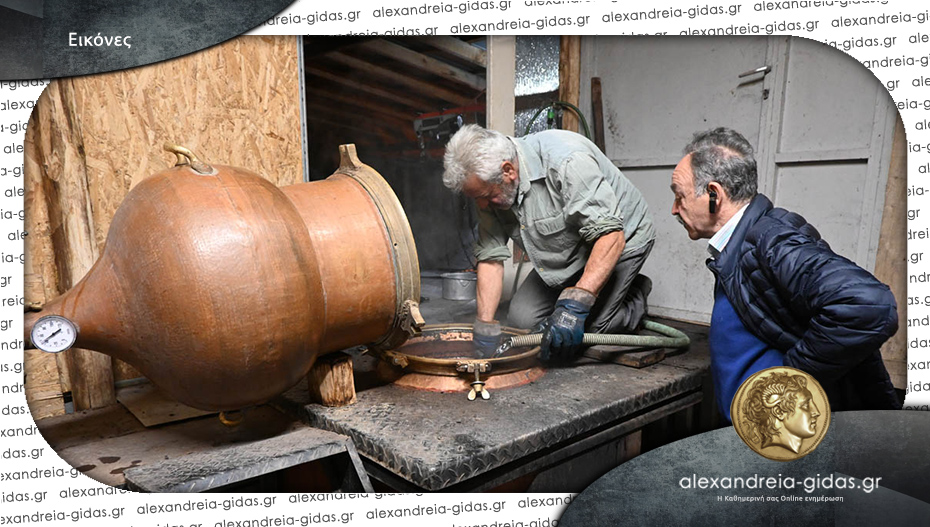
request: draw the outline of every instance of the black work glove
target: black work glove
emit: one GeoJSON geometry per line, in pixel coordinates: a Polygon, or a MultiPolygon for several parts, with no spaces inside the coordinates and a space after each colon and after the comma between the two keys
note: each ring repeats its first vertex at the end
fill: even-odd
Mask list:
{"type": "Polygon", "coordinates": [[[497,321],[486,322],[476,319],[473,325],[473,342],[477,358],[484,358],[491,357],[496,351],[501,343],[501,324],[497,321]]]}
{"type": "Polygon", "coordinates": [[[594,294],[580,288],[572,287],[564,290],[556,303],[554,312],[547,319],[544,324],[540,358],[544,360],[570,360],[581,353],[584,334],[585,321],[596,299],[594,294]]]}

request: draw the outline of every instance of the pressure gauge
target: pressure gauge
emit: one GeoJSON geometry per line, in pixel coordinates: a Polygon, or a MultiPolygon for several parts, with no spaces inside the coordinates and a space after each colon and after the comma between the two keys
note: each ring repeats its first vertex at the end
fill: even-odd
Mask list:
{"type": "Polygon", "coordinates": [[[70,348],[75,343],[78,331],[74,323],[66,318],[56,315],[43,316],[35,323],[31,332],[31,339],[33,344],[37,348],[45,352],[56,353],[64,351],[70,348]]]}

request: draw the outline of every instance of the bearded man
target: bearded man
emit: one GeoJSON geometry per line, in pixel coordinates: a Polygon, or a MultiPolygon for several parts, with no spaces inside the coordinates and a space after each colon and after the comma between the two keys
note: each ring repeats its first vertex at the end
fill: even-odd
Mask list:
{"type": "Polygon", "coordinates": [[[509,238],[522,247],[534,268],[511,300],[508,321],[512,326],[543,331],[542,359],[568,360],[581,353],[583,333],[625,333],[637,330],[646,312],[646,299],[652,283],[639,272],[653,246],[655,234],[652,218],[642,194],[591,141],[571,131],[551,130],[516,138],[474,125],[466,125],[449,140],[444,157],[444,185],[475,200],[479,210],[478,239],[475,250],[477,265],[477,313],[473,337],[479,356],[491,355],[500,341],[500,325],[495,318],[503,287],[503,261],[511,257],[507,244],[509,238]]]}

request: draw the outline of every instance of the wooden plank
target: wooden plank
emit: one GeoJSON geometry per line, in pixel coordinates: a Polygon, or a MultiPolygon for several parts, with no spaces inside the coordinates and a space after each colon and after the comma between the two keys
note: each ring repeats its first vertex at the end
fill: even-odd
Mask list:
{"type": "Polygon", "coordinates": [[[592,346],[585,351],[584,356],[593,359],[605,362],[611,362],[635,368],[643,368],[662,361],[665,357],[665,348],[659,348],[636,351],[639,348],[634,348],[619,346],[598,345],[592,346]]]}
{"type": "Polygon", "coordinates": [[[418,39],[436,49],[444,52],[475,65],[485,68],[487,67],[487,51],[452,36],[431,36],[418,39]]]}
{"type": "Polygon", "coordinates": [[[44,281],[40,275],[33,273],[28,273],[24,275],[24,301],[26,310],[40,310],[46,302],[45,289],[44,281]]]}
{"type": "MultiPolygon", "coordinates": [[[[335,118],[328,118],[317,115],[312,118],[311,125],[324,125],[327,127],[333,127],[345,129],[364,136],[386,142],[387,138],[382,134],[370,127],[367,128],[361,125],[353,125],[339,120],[335,118]]],[[[311,132],[313,131],[311,127],[311,132]]]]}
{"type": "MultiPolygon", "coordinates": [[[[559,100],[570,103],[578,107],[580,98],[581,36],[560,36],[559,79],[559,100]]],[[[566,110],[563,115],[562,122],[562,129],[579,132],[579,119],[572,111],[566,110]]]]}
{"type": "Polygon", "coordinates": [[[905,198],[907,183],[907,143],[903,122],[898,114],[895,123],[880,235],[877,255],[885,255],[876,259],[875,274],[877,278],[889,286],[898,302],[898,319],[902,322],[897,333],[883,345],[881,352],[890,376],[895,387],[902,389],[907,386],[907,374],[906,311],[907,273],[905,257],[907,250],[906,228],[907,224],[906,213],[907,203],[905,198]]]}
{"type": "Polygon", "coordinates": [[[335,407],[344,406],[355,403],[357,399],[355,390],[352,357],[342,352],[336,352],[318,358],[308,375],[308,388],[312,400],[325,406],[335,407]]]}
{"type": "Polygon", "coordinates": [[[356,45],[356,49],[362,49],[399,62],[445,79],[464,85],[475,91],[483,91],[487,88],[485,79],[478,75],[466,71],[436,59],[383,39],[372,40],[356,45]]]}
{"type": "MultiPolygon", "coordinates": [[[[312,99],[323,98],[339,103],[343,103],[350,106],[354,112],[357,108],[362,108],[374,112],[402,121],[410,121],[411,127],[416,115],[414,112],[405,113],[397,110],[393,107],[381,104],[373,101],[369,98],[360,98],[346,95],[345,92],[337,93],[317,88],[317,89],[308,90],[308,97],[312,99]]],[[[340,105],[333,105],[337,107],[340,105]]]]}
{"type": "Polygon", "coordinates": [[[218,413],[189,407],[166,396],[152,384],[145,383],[123,388],[117,391],[117,400],[139,420],[145,427],[149,427],[218,413]]]}
{"type": "Polygon", "coordinates": [[[411,89],[424,95],[452,103],[458,106],[465,106],[475,101],[475,97],[467,97],[453,91],[438,87],[427,82],[416,79],[404,74],[345,54],[341,52],[336,52],[326,56],[331,60],[348,67],[382,78],[411,89]]]}
{"type": "MultiPolygon", "coordinates": [[[[408,123],[399,123],[393,119],[380,119],[370,118],[366,119],[364,115],[356,115],[352,112],[342,112],[321,101],[312,101],[307,103],[307,110],[311,112],[307,122],[320,123],[327,121],[331,124],[353,129],[369,134],[382,135],[386,134],[400,136],[398,128],[402,126],[406,127],[408,123]]],[[[413,131],[413,121],[409,124],[411,132],[413,131]]]]}
{"type": "MultiPolygon", "coordinates": [[[[24,191],[24,207],[27,211],[25,228],[30,234],[24,241],[24,249],[27,256],[23,272],[39,274],[43,279],[44,299],[50,299],[58,296],[59,273],[52,233],[58,231],[61,218],[57,216],[49,216],[49,204],[51,200],[46,195],[46,179],[57,177],[56,168],[60,168],[53,141],[57,136],[53,115],[52,105],[49,101],[51,93],[57,93],[59,80],[53,80],[48,88],[41,95],[27,127],[24,144],[24,191]]],[[[26,362],[26,377],[30,376],[29,367],[43,368],[46,362],[55,363],[46,367],[57,372],[61,393],[71,391],[67,354],[43,354],[40,358],[26,362]]],[[[27,387],[27,402],[31,395],[27,387]]]]}
{"type": "Polygon", "coordinates": [[[422,113],[432,110],[420,99],[409,98],[344,77],[337,75],[315,67],[308,67],[306,70],[308,77],[307,86],[316,86],[315,80],[321,79],[336,83],[342,86],[365,93],[409,107],[422,113]]]}
{"type": "Polygon", "coordinates": [[[342,112],[319,101],[310,101],[307,105],[308,110],[312,110],[312,114],[308,116],[308,122],[321,122],[326,121],[332,125],[352,129],[370,134],[375,133],[415,142],[416,138],[412,121],[402,122],[392,118],[379,119],[364,115],[357,115],[353,112],[342,112]]]}
{"type": "MultiPolygon", "coordinates": [[[[58,82],[49,98],[55,120],[54,131],[62,152],[57,156],[58,173],[68,176],[46,180],[49,216],[57,218],[55,223],[61,228],[52,233],[60,276],[59,290],[63,292],[74,286],[91,269],[99,254],[94,232],[93,215],[89,193],[84,142],[80,116],[76,109],[74,79],[68,79],[58,82]]],[[[93,351],[74,348],[66,352],[71,362],[71,389],[75,410],[80,410],[103,407],[115,403],[111,361],[109,357],[93,351]]]]}
{"type": "Polygon", "coordinates": [[[58,367],[54,355],[37,350],[31,349],[24,352],[23,368],[25,373],[25,393],[30,412],[34,420],[40,420],[65,413],[64,400],[59,381],[58,367]]]}
{"type": "Polygon", "coordinates": [[[603,103],[602,98],[602,89],[600,77],[592,77],[591,84],[592,116],[594,123],[594,142],[603,153],[607,154],[606,147],[604,129],[603,103]]]}

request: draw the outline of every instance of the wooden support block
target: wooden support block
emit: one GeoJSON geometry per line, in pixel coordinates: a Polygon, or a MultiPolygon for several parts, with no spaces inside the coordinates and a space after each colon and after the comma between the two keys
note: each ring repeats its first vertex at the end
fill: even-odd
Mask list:
{"type": "Polygon", "coordinates": [[[611,362],[635,368],[643,368],[657,363],[665,359],[665,348],[648,349],[640,351],[634,351],[638,348],[632,348],[621,346],[598,345],[588,348],[584,354],[586,357],[605,362],[611,362]]]}
{"type": "Polygon", "coordinates": [[[311,398],[314,402],[331,407],[347,406],[356,402],[356,396],[352,357],[342,352],[337,352],[318,358],[308,375],[308,387],[311,398]]]}
{"type": "Polygon", "coordinates": [[[80,410],[100,408],[116,403],[116,398],[111,357],[91,350],[72,348],[67,351],[74,369],[70,373],[71,377],[72,397],[75,410],[80,410]]]}

